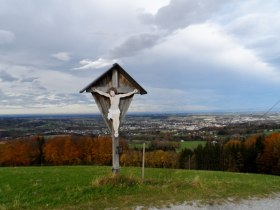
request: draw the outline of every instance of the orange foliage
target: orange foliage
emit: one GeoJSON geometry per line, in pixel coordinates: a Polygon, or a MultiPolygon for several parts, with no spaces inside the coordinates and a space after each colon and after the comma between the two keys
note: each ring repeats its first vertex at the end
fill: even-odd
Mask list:
{"type": "Polygon", "coordinates": [[[79,137],[77,140],[77,145],[80,152],[80,159],[82,164],[91,164],[93,163],[93,159],[92,148],[94,144],[93,138],[88,136],[82,136],[84,137],[79,137]]]}
{"type": "Polygon", "coordinates": [[[96,164],[103,165],[107,165],[111,164],[112,158],[112,141],[110,137],[102,137],[102,136],[94,139],[94,147],[93,145],[92,150],[93,162],[96,164]]]}
{"type": "MultiPolygon", "coordinates": [[[[145,155],[145,163],[146,167],[152,167],[171,168],[177,168],[178,166],[178,161],[179,155],[175,152],[171,151],[155,150],[157,151],[150,152],[146,152],[145,155]]],[[[122,166],[141,166],[142,164],[142,152],[140,151],[131,150],[126,152],[121,156],[121,157],[120,161],[122,166]]]]}
{"type": "Polygon", "coordinates": [[[256,143],[258,136],[256,135],[255,135],[248,137],[244,142],[244,144],[243,144],[245,147],[247,149],[251,147],[254,147],[256,143]]]}
{"type": "MultiPolygon", "coordinates": [[[[61,165],[65,164],[69,165],[76,164],[89,164],[106,165],[110,165],[112,161],[112,142],[111,137],[106,136],[94,137],[90,137],[86,136],[80,137],[62,136],[58,136],[48,140],[45,145],[44,150],[45,159],[48,164],[55,165],[61,165]]],[[[120,146],[126,151],[127,146],[124,140],[120,140],[120,146]]]]}
{"type": "MultiPolygon", "coordinates": [[[[58,136],[51,139],[48,139],[45,144],[44,151],[45,160],[46,160],[48,164],[55,165],[62,165],[67,158],[67,155],[65,147],[66,141],[69,141],[70,136],[58,136]]],[[[70,143],[68,143],[68,148],[70,145],[70,143]]]]}
{"type": "Polygon", "coordinates": [[[270,173],[280,175],[280,133],[273,133],[265,138],[264,145],[265,145],[263,154],[262,155],[260,159],[261,171],[265,173],[270,173]]]}
{"type": "Polygon", "coordinates": [[[225,149],[234,148],[238,148],[242,145],[241,144],[240,140],[232,140],[228,141],[225,145],[225,149]]]}
{"type": "Polygon", "coordinates": [[[0,163],[1,165],[10,166],[25,166],[32,165],[36,160],[39,151],[37,147],[35,139],[27,139],[29,140],[24,139],[20,139],[18,140],[12,141],[2,145],[2,150],[1,154],[0,163]]]}
{"type": "Polygon", "coordinates": [[[120,160],[120,164],[123,166],[141,166],[142,162],[142,153],[143,152],[139,151],[130,150],[121,155],[120,160]]]}

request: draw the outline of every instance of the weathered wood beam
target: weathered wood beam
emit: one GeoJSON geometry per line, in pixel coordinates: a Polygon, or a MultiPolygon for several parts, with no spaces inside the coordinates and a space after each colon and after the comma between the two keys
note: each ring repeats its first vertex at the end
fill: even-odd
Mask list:
{"type": "MultiPolygon", "coordinates": [[[[119,157],[119,138],[114,136],[114,134],[115,132],[113,128],[111,132],[112,136],[112,171],[114,175],[115,175],[119,174],[120,170],[119,157]]],[[[119,78],[118,71],[117,69],[113,69],[112,74],[112,86],[116,88],[120,87],[119,86],[119,78]]]]}
{"type": "Polygon", "coordinates": [[[120,87],[119,86],[119,79],[118,70],[117,69],[113,69],[112,74],[112,86],[116,88],[120,87]]]}
{"type": "Polygon", "coordinates": [[[112,171],[114,175],[116,175],[120,173],[119,154],[120,152],[119,143],[119,137],[115,137],[114,134],[114,132],[112,132],[112,171]]]}

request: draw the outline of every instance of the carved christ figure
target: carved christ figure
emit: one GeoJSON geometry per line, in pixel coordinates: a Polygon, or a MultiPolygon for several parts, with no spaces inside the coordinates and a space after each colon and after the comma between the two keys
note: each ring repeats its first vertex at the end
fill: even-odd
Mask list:
{"type": "Polygon", "coordinates": [[[119,108],[120,98],[122,98],[130,96],[138,92],[137,88],[136,90],[135,88],[134,91],[128,93],[122,94],[117,94],[117,89],[113,87],[108,90],[108,93],[98,90],[95,88],[92,89],[92,91],[97,93],[110,99],[110,106],[107,118],[109,119],[107,120],[112,120],[114,132],[114,136],[117,137],[119,136],[118,129],[119,131],[120,117],[120,110],[119,108]]]}

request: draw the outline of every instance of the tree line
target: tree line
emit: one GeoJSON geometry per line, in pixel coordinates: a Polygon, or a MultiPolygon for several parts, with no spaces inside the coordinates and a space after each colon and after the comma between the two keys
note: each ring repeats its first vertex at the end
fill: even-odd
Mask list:
{"type": "MultiPolygon", "coordinates": [[[[200,145],[193,150],[185,149],[180,152],[176,151],[178,145],[173,143],[163,142],[154,142],[151,148],[146,152],[145,159],[145,165],[149,167],[173,168],[206,170],[215,170],[239,172],[254,173],[260,173],[280,175],[280,133],[273,133],[267,136],[261,135],[254,135],[244,140],[232,139],[225,143],[217,142],[209,142],[204,146],[200,145]]],[[[37,136],[32,137],[0,142],[0,166],[22,166],[55,165],[111,165],[112,157],[112,144],[110,136],[101,136],[97,137],[64,135],[64,136],[45,137],[37,136]]],[[[119,163],[123,166],[141,166],[142,162],[142,152],[138,149],[129,148],[125,140],[121,138],[120,143],[122,150],[119,163]]]]}
{"type": "Polygon", "coordinates": [[[219,143],[211,143],[209,142],[203,147],[200,145],[192,151],[187,149],[181,152],[179,159],[179,167],[182,168],[190,167],[191,169],[206,170],[216,170],[237,172],[252,173],[260,173],[269,174],[280,175],[280,133],[274,133],[267,136],[263,135],[254,135],[249,137],[244,140],[232,139],[227,142],[223,144],[219,143]],[[190,166],[186,166],[186,159],[190,158],[190,166]]]}

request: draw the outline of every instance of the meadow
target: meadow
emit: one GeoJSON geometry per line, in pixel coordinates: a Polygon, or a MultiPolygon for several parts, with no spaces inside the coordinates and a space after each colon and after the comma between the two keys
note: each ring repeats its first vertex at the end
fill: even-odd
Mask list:
{"type": "MultiPolygon", "coordinates": [[[[192,141],[189,141],[179,142],[179,149],[178,147],[177,152],[179,152],[185,149],[189,149],[193,150],[194,149],[199,145],[205,146],[206,145],[206,141],[196,140],[192,141]]],[[[129,146],[129,148],[134,149],[134,148],[141,149],[143,148],[143,143],[130,143],[129,146]]],[[[149,148],[150,146],[149,142],[147,145],[146,143],[146,148],[149,148]]]]}
{"type": "Polygon", "coordinates": [[[206,141],[202,141],[198,140],[196,141],[188,141],[180,142],[180,146],[179,151],[182,151],[184,149],[190,149],[192,150],[196,148],[200,145],[204,146],[206,145],[206,141]]]}
{"type": "Polygon", "coordinates": [[[268,175],[205,171],[165,169],[146,168],[145,172],[145,180],[141,181],[141,168],[128,167],[121,170],[121,176],[117,177],[111,177],[111,167],[101,166],[63,166],[57,167],[54,166],[50,167],[6,167],[0,168],[0,209],[100,209],[110,208],[119,209],[130,209],[137,206],[154,207],[166,206],[172,203],[177,204],[184,202],[200,201],[202,203],[208,203],[223,202],[228,199],[233,200],[245,199],[249,197],[263,197],[280,192],[280,177],[268,175]]]}

